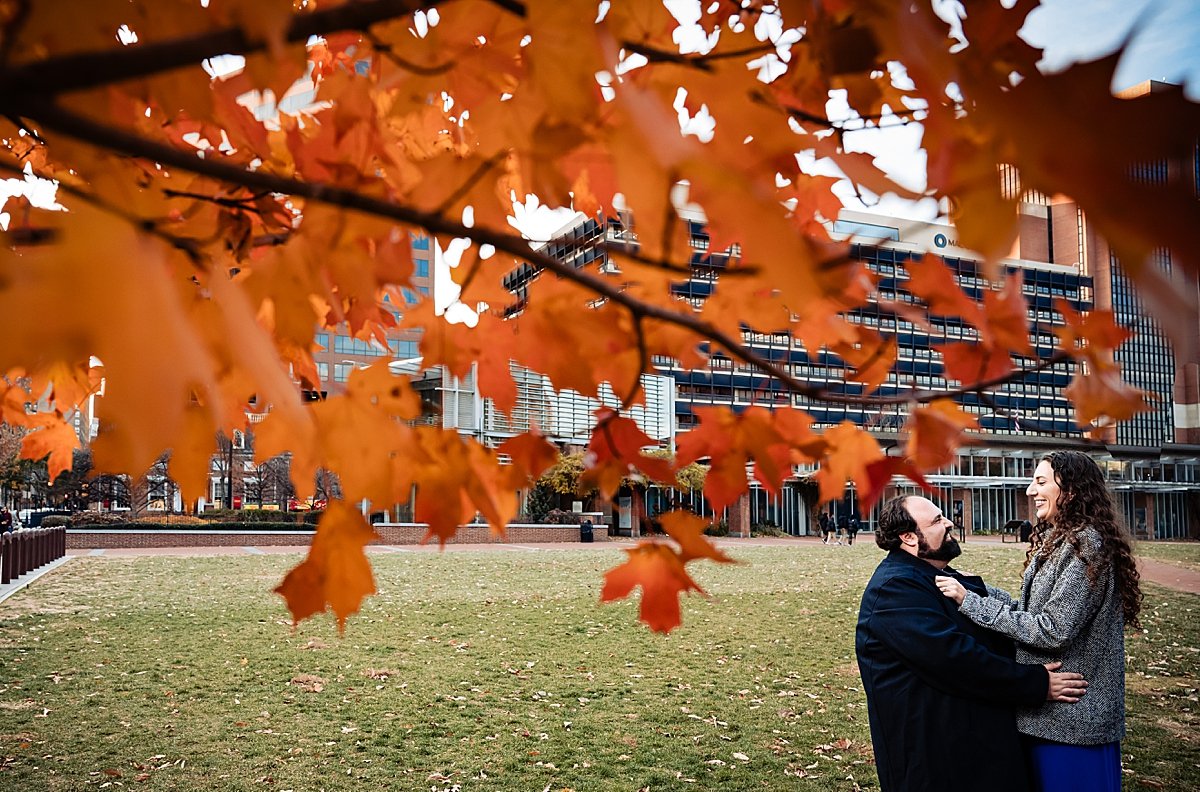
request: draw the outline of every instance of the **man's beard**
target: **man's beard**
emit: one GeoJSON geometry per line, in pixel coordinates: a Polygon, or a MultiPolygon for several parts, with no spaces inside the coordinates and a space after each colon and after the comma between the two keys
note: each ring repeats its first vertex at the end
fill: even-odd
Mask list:
{"type": "Polygon", "coordinates": [[[948,531],[939,548],[933,549],[925,539],[922,533],[917,531],[918,549],[917,557],[933,561],[944,561],[948,562],[958,557],[961,553],[961,547],[948,531]]]}

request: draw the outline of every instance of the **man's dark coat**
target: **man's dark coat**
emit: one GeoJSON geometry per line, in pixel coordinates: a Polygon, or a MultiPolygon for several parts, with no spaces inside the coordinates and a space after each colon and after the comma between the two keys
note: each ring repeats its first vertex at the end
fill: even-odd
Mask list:
{"type": "Polygon", "coordinates": [[[940,571],[923,560],[896,549],[880,563],[864,592],[857,629],[856,654],[866,695],[875,758],[882,792],[932,792],[936,790],[1022,792],[1030,788],[1015,723],[1014,706],[1045,702],[1049,678],[1043,667],[1019,665],[1013,659],[1013,646],[1008,639],[977,626],[960,614],[954,602],[941,594],[933,579],[939,574],[954,574],[965,587],[986,597],[986,588],[980,578],[962,575],[949,568],[940,571]]]}

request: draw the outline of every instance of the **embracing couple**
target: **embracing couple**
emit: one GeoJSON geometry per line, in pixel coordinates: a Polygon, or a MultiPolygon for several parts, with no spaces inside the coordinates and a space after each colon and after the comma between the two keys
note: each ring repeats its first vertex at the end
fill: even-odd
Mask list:
{"type": "Polygon", "coordinates": [[[857,657],[866,695],[876,763],[882,792],[967,789],[1012,792],[1103,792],[1121,789],[1120,741],[1124,734],[1124,626],[1136,626],[1142,595],[1129,541],[1117,517],[1100,468],[1085,453],[1068,451],[1051,453],[1038,464],[1029,488],[1037,518],[1028,553],[1021,593],[1017,598],[949,565],[962,552],[951,533],[952,523],[931,500],[915,495],[892,499],[881,511],[875,542],[888,553],[864,590],[856,636],[857,657]]]}

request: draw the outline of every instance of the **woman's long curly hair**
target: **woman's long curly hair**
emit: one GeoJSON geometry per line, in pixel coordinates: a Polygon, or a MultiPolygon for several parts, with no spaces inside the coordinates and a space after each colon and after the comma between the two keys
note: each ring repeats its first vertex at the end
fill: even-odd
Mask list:
{"type": "Polygon", "coordinates": [[[1101,469],[1088,455],[1078,451],[1055,451],[1042,458],[1050,463],[1060,492],[1053,521],[1039,521],[1031,536],[1031,545],[1027,554],[1026,567],[1035,556],[1044,561],[1066,541],[1084,561],[1089,580],[1093,585],[1112,568],[1127,625],[1141,627],[1138,618],[1143,598],[1140,581],[1127,531],[1117,515],[1101,469]],[[1090,559],[1082,554],[1081,533],[1089,528],[1096,530],[1101,535],[1102,545],[1099,557],[1090,559]]]}

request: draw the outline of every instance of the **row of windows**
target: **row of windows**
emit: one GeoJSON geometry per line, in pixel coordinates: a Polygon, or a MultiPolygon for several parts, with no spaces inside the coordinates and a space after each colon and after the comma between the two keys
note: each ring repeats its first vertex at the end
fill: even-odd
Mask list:
{"type": "Polygon", "coordinates": [[[329,350],[329,333],[316,333],[315,338],[316,342],[326,350],[341,354],[355,355],[367,357],[382,357],[390,353],[392,357],[401,358],[410,358],[418,355],[418,341],[406,339],[388,339],[388,346],[386,350],[374,339],[366,341],[341,334],[335,335],[333,349],[329,350]]]}
{"type": "MultiPolygon", "coordinates": [[[[1109,259],[1112,269],[1112,287],[1114,312],[1118,321],[1134,330],[1134,335],[1114,352],[1114,361],[1121,366],[1125,378],[1134,386],[1150,392],[1156,397],[1150,400],[1147,411],[1134,416],[1118,425],[1116,431],[1118,443],[1130,445],[1156,445],[1173,440],[1174,434],[1172,403],[1172,386],[1175,378],[1174,360],[1170,344],[1153,319],[1144,312],[1131,281],[1125,276],[1116,257],[1109,259]]],[[[1169,268],[1169,258],[1160,253],[1156,262],[1163,269],[1169,268]]]]}

